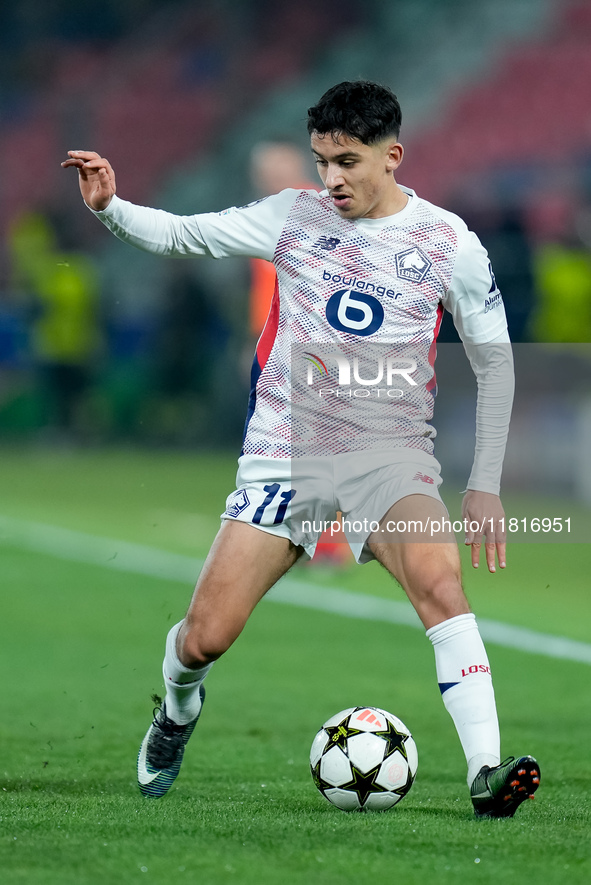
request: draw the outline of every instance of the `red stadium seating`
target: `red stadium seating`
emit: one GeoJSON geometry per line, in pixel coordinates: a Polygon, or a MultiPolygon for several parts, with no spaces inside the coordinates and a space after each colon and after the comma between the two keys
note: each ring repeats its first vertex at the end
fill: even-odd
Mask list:
{"type": "Polygon", "coordinates": [[[164,8],[140,34],[104,45],[55,44],[48,56],[56,60],[47,75],[43,90],[25,117],[4,125],[0,140],[4,182],[0,204],[0,230],[23,209],[51,205],[59,196],[64,180],[59,178],[59,164],[68,148],[94,148],[113,161],[130,200],[149,201],[151,192],[176,165],[195,160],[235,118],[254,106],[262,92],[298,77],[323,41],[329,19],[333,38],[349,25],[346,17],[332,14],[340,4],[300,0],[296,6],[278,4],[270,15],[263,10],[247,16],[247,27],[226,20],[213,0],[199,4],[187,3],[182,15],[175,6],[175,14],[163,17],[164,8]]]}
{"type": "Polygon", "coordinates": [[[484,173],[488,170],[523,163],[550,164],[591,153],[591,97],[588,85],[591,81],[591,5],[576,5],[566,8],[551,38],[537,44],[513,47],[498,58],[495,71],[484,83],[468,87],[451,101],[443,124],[421,131],[409,145],[403,176],[432,201],[445,203],[459,188],[466,177],[484,173]]]}

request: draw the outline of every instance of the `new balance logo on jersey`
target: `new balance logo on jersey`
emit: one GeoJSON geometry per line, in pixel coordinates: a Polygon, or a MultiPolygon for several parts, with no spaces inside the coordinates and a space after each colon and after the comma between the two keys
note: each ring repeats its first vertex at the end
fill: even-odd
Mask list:
{"type": "Polygon", "coordinates": [[[313,245],[326,251],[333,251],[340,244],[341,240],[335,237],[321,236],[313,245]]]}
{"type": "Polygon", "coordinates": [[[434,479],[431,477],[420,472],[418,472],[414,475],[413,480],[418,480],[430,484],[434,484],[434,479]]]}
{"type": "Polygon", "coordinates": [[[412,282],[419,283],[423,281],[432,265],[431,261],[427,259],[417,247],[413,247],[397,254],[396,257],[396,267],[398,277],[412,282]]]}

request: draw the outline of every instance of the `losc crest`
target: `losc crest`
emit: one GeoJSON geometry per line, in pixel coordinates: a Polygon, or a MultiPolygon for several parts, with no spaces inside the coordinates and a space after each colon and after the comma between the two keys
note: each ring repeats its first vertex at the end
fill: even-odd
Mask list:
{"type": "Polygon", "coordinates": [[[423,281],[433,263],[424,256],[422,252],[416,247],[413,247],[396,254],[396,268],[398,277],[412,282],[419,283],[423,281]]]}

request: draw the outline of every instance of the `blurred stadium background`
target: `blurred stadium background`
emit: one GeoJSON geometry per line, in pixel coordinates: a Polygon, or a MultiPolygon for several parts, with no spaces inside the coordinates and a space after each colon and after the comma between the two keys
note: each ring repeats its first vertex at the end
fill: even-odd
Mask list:
{"type": "MultiPolygon", "coordinates": [[[[103,0],[99,7],[70,0],[20,0],[0,5],[0,653],[5,714],[0,722],[0,880],[7,885],[74,885],[171,881],[178,868],[189,883],[294,883],[375,882],[387,869],[409,884],[591,882],[589,850],[589,692],[589,539],[591,503],[591,0],[103,0]],[[183,615],[191,582],[219,526],[218,514],[232,485],[247,401],[250,363],[260,321],[264,271],[246,261],[172,261],[148,256],[116,241],[82,205],[74,171],[59,168],[68,149],[97,149],[113,163],[121,197],[187,214],[247,203],[284,182],[316,181],[305,133],[306,110],[333,82],[358,77],[381,80],[399,95],[403,112],[401,183],[463,215],[488,248],[504,299],[516,353],[518,388],[504,477],[504,503],[509,516],[573,518],[580,544],[514,544],[504,573],[471,570],[462,544],[466,588],[482,625],[487,623],[506,751],[536,753],[544,772],[543,789],[510,828],[477,827],[466,800],[461,753],[433,679],[433,661],[421,630],[357,617],[361,593],[372,604],[402,605],[403,593],[375,563],[358,570],[347,560],[295,569],[288,606],[260,605],[233,653],[212,672],[208,711],[171,802],[146,804],[136,791],[133,767],[154,692],[161,693],[160,651],[167,625],[183,615]],[[328,814],[308,777],[307,754],[311,738],[327,715],[358,702],[390,707],[412,726],[421,754],[419,777],[399,815],[368,818],[328,814]],[[317,605],[324,591],[341,599],[336,609],[300,611],[294,605],[317,605]]],[[[443,496],[455,519],[472,457],[475,383],[449,322],[439,338],[436,452],[444,467],[443,496]]],[[[529,540],[565,541],[566,535],[528,534],[529,540]]]]}
{"type": "MultiPolygon", "coordinates": [[[[521,488],[559,492],[591,501],[591,481],[584,466],[591,441],[590,357],[591,323],[591,2],[552,0],[352,0],[281,2],[266,0],[104,0],[99,17],[91,7],[68,0],[44,4],[23,0],[0,6],[0,225],[3,243],[0,282],[0,442],[58,447],[133,444],[153,447],[238,449],[246,406],[250,358],[257,330],[249,319],[254,275],[247,261],[179,262],[146,256],[115,241],[82,206],[73,173],[59,168],[68,148],[97,149],[113,162],[121,197],[185,214],[249,202],[263,190],[253,167],[257,144],[279,141],[303,152],[303,177],[314,181],[305,132],[306,110],[331,83],[348,78],[377,79],[392,87],[401,99],[406,156],[400,179],[426,198],[461,212],[488,248],[505,301],[513,340],[519,342],[520,384],[505,479],[521,488]]],[[[467,388],[449,393],[439,406],[440,456],[454,482],[464,483],[468,451],[446,442],[446,429],[464,426],[470,449],[474,390],[467,388]]],[[[439,338],[453,349],[454,331],[448,323],[439,338]]]]}

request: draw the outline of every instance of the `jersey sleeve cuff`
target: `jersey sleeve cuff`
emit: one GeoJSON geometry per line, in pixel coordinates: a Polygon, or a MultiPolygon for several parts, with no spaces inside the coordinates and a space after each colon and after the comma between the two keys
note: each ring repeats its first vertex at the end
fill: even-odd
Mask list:
{"type": "Polygon", "coordinates": [[[470,481],[461,493],[461,494],[465,494],[469,491],[477,491],[484,492],[499,496],[500,492],[500,484],[482,482],[474,481],[470,481]]]}
{"type": "Polygon", "coordinates": [[[115,214],[117,208],[117,204],[120,200],[115,193],[111,199],[107,207],[103,210],[95,210],[91,207],[85,202],[85,204],[93,214],[100,218],[108,218],[115,214]]]}

